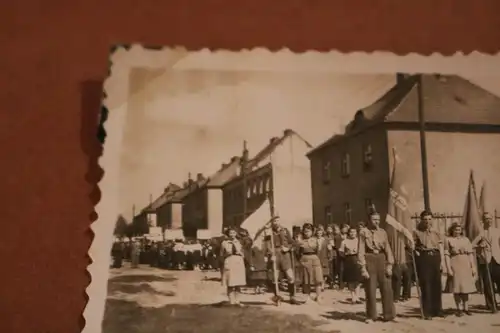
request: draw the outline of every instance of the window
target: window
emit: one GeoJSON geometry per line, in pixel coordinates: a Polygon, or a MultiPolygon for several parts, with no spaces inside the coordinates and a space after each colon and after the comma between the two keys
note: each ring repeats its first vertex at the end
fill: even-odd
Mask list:
{"type": "Polygon", "coordinates": [[[342,157],[341,173],[342,177],[349,177],[350,173],[350,156],[348,153],[344,153],[342,157]]]}
{"type": "Polygon", "coordinates": [[[373,163],[373,157],[372,148],[371,144],[367,144],[363,145],[363,170],[365,171],[369,171],[372,169],[373,163]]]}
{"type": "Polygon", "coordinates": [[[332,224],[333,222],[333,218],[332,213],[331,206],[326,206],[324,212],[325,216],[324,217],[324,222],[327,224],[332,224]]]}
{"type": "Polygon", "coordinates": [[[350,203],[344,203],[344,213],[345,223],[350,225],[352,220],[352,212],[350,203]]]}
{"type": "Polygon", "coordinates": [[[322,166],[322,175],[323,183],[327,184],[328,183],[330,182],[331,178],[331,162],[327,160],[324,160],[322,166]]]}
{"type": "Polygon", "coordinates": [[[374,211],[376,211],[375,206],[373,203],[373,200],[369,198],[368,198],[366,199],[365,200],[365,207],[367,215],[368,215],[374,211]]]}
{"type": "Polygon", "coordinates": [[[250,198],[252,193],[252,185],[251,183],[247,183],[247,198],[250,198]]]}

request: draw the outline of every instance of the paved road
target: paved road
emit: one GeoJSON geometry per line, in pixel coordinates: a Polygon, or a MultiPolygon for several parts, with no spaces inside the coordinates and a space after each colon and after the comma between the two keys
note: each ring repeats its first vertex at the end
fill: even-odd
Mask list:
{"type": "MultiPolygon", "coordinates": [[[[215,304],[226,301],[225,290],[218,280],[219,276],[217,272],[179,271],[167,271],[144,266],[137,269],[124,268],[117,270],[112,270],[108,290],[108,300],[135,302],[141,308],[160,308],[170,304],[215,304]]],[[[367,330],[367,325],[363,320],[364,305],[351,305],[346,301],[349,295],[344,292],[328,290],[324,294],[324,302],[320,305],[316,304],[298,305],[283,304],[279,307],[271,305],[269,301],[270,295],[255,295],[249,292],[242,296],[242,302],[246,303],[248,307],[259,307],[267,310],[297,315],[306,315],[312,319],[320,322],[318,328],[326,332],[351,332],[367,330]]],[[[403,304],[397,304],[398,323],[377,323],[370,324],[370,332],[405,332],[412,333],[435,332],[458,332],[469,333],[473,330],[481,333],[498,332],[500,328],[500,314],[491,314],[482,310],[478,306],[483,304],[483,295],[472,295],[471,304],[474,316],[460,318],[450,315],[445,318],[426,321],[419,319],[418,299],[415,295],[410,301],[403,304]]],[[[443,299],[445,310],[453,308],[452,295],[444,294],[443,299]]],[[[174,306],[170,311],[176,311],[174,306]]]]}

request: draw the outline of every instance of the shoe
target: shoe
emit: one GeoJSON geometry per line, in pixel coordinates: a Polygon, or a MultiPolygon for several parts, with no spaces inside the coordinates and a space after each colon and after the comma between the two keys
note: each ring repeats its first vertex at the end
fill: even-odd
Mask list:
{"type": "Polygon", "coordinates": [[[382,321],[385,322],[391,322],[395,323],[398,322],[396,318],[383,318],[382,321]]]}
{"type": "Polygon", "coordinates": [[[424,320],[432,320],[432,317],[430,316],[424,316],[424,320]]]}
{"type": "Polygon", "coordinates": [[[463,312],[461,310],[457,310],[455,314],[456,314],[457,317],[462,317],[463,316],[463,312]]]}
{"type": "Polygon", "coordinates": [[[468,316],[472,316],[472,314],[469,310],[465,310],[464,313],[468,316]]]}
{"type": "Polygon", "coordinates": [[[365,324],[371,324],[375,321],[373,319],[365,319],[365,324]]]}

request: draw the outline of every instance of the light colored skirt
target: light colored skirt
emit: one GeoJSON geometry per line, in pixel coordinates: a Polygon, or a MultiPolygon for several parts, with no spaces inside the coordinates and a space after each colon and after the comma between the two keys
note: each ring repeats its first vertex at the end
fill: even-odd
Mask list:
{"type": "Polygon", "coordinates": [[[302,283],[305,285],[317,285],[323,282],[323,273],[321,261],[317,255],[303,255],[300,260],[300,263],[302,267],[302,283]]]}
{"type": "Polygon", "coordinates": [[[450,256],[450,262],[453,273],[452,281],[451,286],[451,292],[455,294],[467,294],[476,292],[475,279],[473,275],[471,270],[469,258],[467,254],[462,254],[458,255],[450,256]]]}
{"type": "Polygon", "coordinates": [[[246,285],[246,271],[243,258],[244,257],[236,255],[232,255],[227,257],[224,261],[223,276],[223,282],[226,287],[237,287],[246,285]]]}

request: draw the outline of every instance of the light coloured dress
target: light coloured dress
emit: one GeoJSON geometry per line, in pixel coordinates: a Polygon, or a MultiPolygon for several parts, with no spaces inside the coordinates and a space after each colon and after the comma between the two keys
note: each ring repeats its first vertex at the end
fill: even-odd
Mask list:
{"type": "Polygon", "coordinates": [[[444,245],[445,253],[450,259],[450,263],[453,273],[451,287],[451,292],[455,294],[465,294],[474,293],[476,290],[475,279],[472,273],[470,260],[469,257],[473,252],[472,245],[468,238],[462,236],[457,237],[451,237],[447,238],[444,245]]]}
{"type": "Polygon", "coordinates": [[[300,240],[299,243],[300,262],[302,269],[303,276],[302,277],[302,281],[304,285],[316,285],[322,283],[323,279],[323,274],[322,265],[320,259],[318,255],[320,245],[318,240],[315,236],[310,238],[300,240]]]}
{"type": "Polygon", "coordinates": [[[230,287],[238,287],[246,285],[246,273],[243,255],[243,248],[241,243],[237,240],[224,240],[221,245],[221,255],[224,259],[223,280],[225,286],[230,287]]]}

